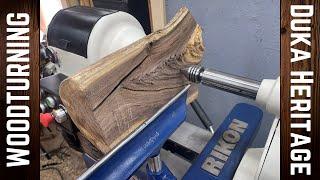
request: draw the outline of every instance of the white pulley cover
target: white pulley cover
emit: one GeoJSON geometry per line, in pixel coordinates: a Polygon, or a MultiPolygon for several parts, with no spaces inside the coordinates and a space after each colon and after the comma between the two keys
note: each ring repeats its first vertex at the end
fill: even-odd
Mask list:
{"type": "Polygon", "coordinates": [[[68,76],[72,75],[78,72],[82,69],[94,63],[113,52],[130,44],[144,37],[145,35],[144,31],[138,20],[131,15],[125,12],[110,10],[110,13],[106,9],[77,6],[60,10],[50,23],[47,32],[48,44],[57,54],[59,61],[59,66],[57,67],[57,71],[68,76]]]}

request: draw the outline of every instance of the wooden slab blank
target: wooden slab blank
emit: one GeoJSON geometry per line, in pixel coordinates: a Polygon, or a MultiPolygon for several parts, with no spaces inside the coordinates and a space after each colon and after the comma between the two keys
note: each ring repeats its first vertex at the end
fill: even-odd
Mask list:
{"type": "MultiPolygon", "coordinates": [[[[182,8],[165,28],[155,32],[132,44],[109,55],[98,62],[84,69],[77,74],[63,81],[60,87],[60,96],[72,119],[83,135],[96,147],[103,153],[107,153],[140,125],[149,118],[186,86],[189,82],[180,72],[181,69],[200,62],[203,54],[204,48],[202,43],[201,30],[190,13],[187,8],[182,8]]],[[[191,97],[195,98],[192,92],[191,97]]]]}

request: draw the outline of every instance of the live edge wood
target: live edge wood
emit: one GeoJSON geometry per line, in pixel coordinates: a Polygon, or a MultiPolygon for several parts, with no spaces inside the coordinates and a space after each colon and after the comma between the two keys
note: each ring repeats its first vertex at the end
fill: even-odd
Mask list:
{"type": "MultiPolygon", "coordinates": [[[[189,83],[185,77],[180,73],[181,69],[200,62],[203,54],[204,48],[201,35],[201,29],[190,13],[187,8],[182,8],[165,28],[155,32],[132,44],[111,54],[92,65],[84,69],[77,74],[63,81],[60,87],[60,93],[62,100],[68,111],[73,121],[85,138],[90,141],[93,145],[103,153],[107,153],[131,133],[140,125],[154,114],[189,83]]],[[[196,97],[197,91],[190,95],[191,101],[196,97]]]]}

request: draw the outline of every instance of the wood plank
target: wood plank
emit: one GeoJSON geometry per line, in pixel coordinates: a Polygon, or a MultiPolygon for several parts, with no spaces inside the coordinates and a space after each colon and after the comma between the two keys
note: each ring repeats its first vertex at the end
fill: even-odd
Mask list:
{"type": "Polygon", "coordinates": [[[66,0],[66,6],[69,7],[75,6],[79,6],[80,4],[79,0],[66,0]]]}
{"type": "Polygon", "coordinates": [[[148,0],[149,12],[150,21],[151,27],[151,31],[153,32],[163,28],[166,24],[166,13],[165,0],[148,0]]]}
{"type": "Polygon", "coordinates": [[[111,54],[94,64],[84,69],[77,74],[63,81],[60,87],[60,93],[62,100],[75,124],[86,138],[103,153],[107,153],[140,125],[149,118],[187,85],[190,83],[180,72],[181,68],[185,68],[191,65],[197,64],[201,61],[204,50],[201,34],[201,28],[195,21],[188,9],[182,8],[168,25],[163,29],[153,33],[134,43],[111,54]]]}
{"type": "Polygon", "coordinates": [[[79,0],[79,2],[80,6],[84,6],[93,7],[93,3],[92,0],[79,0]]]}
{"type": "MultiPolygon", "coordinates": [[[[319,108],[320,102],[320,59],[319,42],[320,19],[319,21],[320,13],[320,1],[316,0],[306,0],[304,1],[296,0],[290,1],[281,1],[281,93],[281,151],[281,179],[305,179],[311,176],[303,175],[292,176],[290,172],[290,163],[293,163],[290,156],[290,153],[293,148],[290,146],[293,141],[290,134],[293,133],[311,137],[311,142],[297,147],[300,149],[312,149],[310,162],[311,164],[311,172],[314,177],[320,177],[320,152],[320,148],[319,144],[320,140],[320,112],[319,108]],[[290,123],[305,123],[306,119],[290,118],[291,111],[290,83],[291,78],[290,73],[292,71],[313,71],[314,73],[311,94],[311,131],[307,132],[302,128],[291,128],[290,123]],[[291,21],[293,18],[290,14],[290,9],[291,5],[313,5],[314,13],[312,17],[310,26],[311,28],[311,47],[303,43],[298,43],[292,46],[289,43],[294,39],[290,36],[292,32],[291,27],[291,21]],[[292,63],[290,61],[292,56],[290,48],[293,48],[311,52],[311,58],[307,60],[299,61],[292,63]]],[[[305,95],[298,98],[307,99],[305,95]]],[[[306,172],[304,168],[303,172],[306,172]]]]}
{"type": "MultiPolygon", "coordinates": [[[[0,171],[0,179],[7,177],[14,179],[40,179],[40,137],[39,106],[40,101],[39,94],[39,74],[40,58],[39,53],[40,45],[40,27],[40,15],[39,13],[40,5],[39,1],[29,0],[20,1],[2,0],[1,2],[0,25],[0,33],[2,34],[0,37],[0,68],[3,69],[0,73],[0,93],[1,101],[0,112],[1,116],[0,127],[4,128],[8,125],[8,121],[15,122],[18,120],[28,121],[28,127],[26,131],[20,131],[19,133],[28,135],[30,137],[30,141],[28,140],[27,146],[18,146],[8,145],[6,138],[10,134],[18,133],[17,132],[11,131],[4,129],[0,131],[1,156],[0,171]],[[30,112],[26,117],[9,117],[6,115],[7,107],[12,106],[18,105],[27,107],[30,112]],[[7,36],[14,33],[12,32],[8,32],[8,28],[29,28],[27,33],[24,32],[18,36],[28,37],[28,40],[19,40],[19,41],[7,39],[7,36]],[[28,73],[30,75],[23,75],[14,77],[9,75],[6,70],[9,64],[24,67],[28,67],[23,71],[28,73]],[[20,149],[24,152],[28,152],[27,156],[22,155],[20,160],[6,160],[6,156],[17,154],[8,152],[8,148],[20,149]],[[21,78],[21,80],[27,80],[29,85],[26,89],[14,90],[9,90],[9,86],[16,87],[21,86],[24,84],[16,83],[9,83],[8,79],[12,79],[14,78],[21,78]],[[25,61],[23,62],[17,58],[7,61],[7,57],[13,57],[21,49],[28,50],[28,53],[24,55],[25,61]],[[20,97],[31,97],[27,100],[19,99],[13,100],[9,103],[6,103],[6,99],[7,93],[11,93],[11,96],[20,97]],[[18,25],[8,24],[7,17],[8,13],[13,13],[12,21],[18,22],[18,21],[26,23],[18,25]],[[29,47],[11,47],[6,43],[27,43],[29,47]],[[24,13],[29,16],[29,21],[26,21],[25,17],[21,15],[18,20],[19,13],[24,13]],[[30,162],[27,165],[23,165],[18,162],[23,159],[30,162]],[[9,167],[8,162],[17,162],[16,167],[9,167]],[[9,53],[8,49],[15,49],[16,53],[9,53]]],[[[13,141],[22,142],[24,139],[14,139],[13,141]]],[[[23,111],[15,111],[20,113],[23,114],[23,111]]]]}

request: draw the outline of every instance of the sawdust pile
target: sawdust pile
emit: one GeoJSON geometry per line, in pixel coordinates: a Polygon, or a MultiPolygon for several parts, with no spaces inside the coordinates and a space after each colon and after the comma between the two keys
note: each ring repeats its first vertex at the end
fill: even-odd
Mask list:
{"type": "MultiPolygon", "coordinates": [[[[44,149],[49,153],[50,159],[43,154],[40,155],[40,179],[45,180],[71,180],[76,179],[87,169],[82,157],[82,154],[69,147],[59,132],[53,132],[55,138],[48,138],[44,140],[42,138],[41,143],[44,149]]],[[[54,129],[56,128],[51,128],[54,129]]]]}

